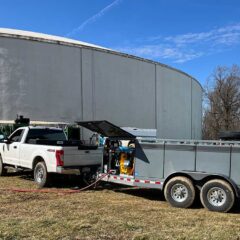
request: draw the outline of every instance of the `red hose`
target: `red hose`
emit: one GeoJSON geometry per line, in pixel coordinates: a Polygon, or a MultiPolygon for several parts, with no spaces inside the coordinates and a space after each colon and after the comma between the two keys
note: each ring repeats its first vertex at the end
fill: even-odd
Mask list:
{"type": "Polygon", "coordinates": [[[71,194],[78,193],[87,189],[91,187],[96,184],[105,177],[110,174],[111,171],[109,171],[109,172],[105,174],[99,178],[94,182],[87,186],[80,189],[74,190],[65,190],[47,189],[30,189],[12,188],[0,188],[0,191],[16,192],[23,193],[48,193],[65,194],[71,194]]]}

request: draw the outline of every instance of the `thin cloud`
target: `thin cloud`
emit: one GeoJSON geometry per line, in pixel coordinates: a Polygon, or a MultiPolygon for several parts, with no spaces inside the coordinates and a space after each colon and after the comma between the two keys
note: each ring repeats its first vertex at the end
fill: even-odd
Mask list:
{"type": "Polygon", "coordinates": [[[192,33],[188,33],[179,35],[169,36],[154,36],[139,40],[139,39],[133,44],[129,46],[124,47],[120,47],[114,48],[123,52],[139,56],[146,58],[157,60],[164,59],[168,59],[176,63],[183,63],[203,56],[216,54],[227,50],[232,48],[240,44],[240,23],[235,23],[237,24],[228,25],[220,28],[216,28],[206,32],[192,33]]]}
{"type": "Polygon", "coordinates": [[[196,43],[203,42],[207,42],[213,45],[220,44],[222,44],[229,45],[238,43],[240,40],[240,23],[235,24],[227,26],[216,29],[206,32],[195,33],[191,33],[174,36],[170,36],[165,38],[164,40],[167,41],[172,42],[178,45],[183,45],[196,43]]]}
{"type": "Polygon", "coordinates": [[[203,53],[201,52],[195,52],[194,50],[184,51],[178,48],[173,47],[169,45],[170,46],[159,44],[157,45],[148,45],[137,47],[129,47],[117,48],[118,51],[123,52],[134,55],[139,56],[146,58],[153,59],[169,59],[176,63],[184,63],[184,62],[192,60],[199,57],[203,55],[203,53]]]}
{"type": "Polygon", "coordinates": [[[102,17],[109,11],[121,2],[123,0],[116,0],[102,9],[97,13],[89,18],[79,25],[79,26],[68,33],[67,32],[66,36],[69,37],[76,35],[79,32],[83,30],[86,26],[97,21],[98,19],[102,17]]]}

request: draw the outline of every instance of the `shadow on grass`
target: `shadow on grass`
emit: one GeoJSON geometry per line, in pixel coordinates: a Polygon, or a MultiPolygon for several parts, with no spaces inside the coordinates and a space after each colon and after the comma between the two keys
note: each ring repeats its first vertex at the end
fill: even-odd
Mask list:
{"type": "Polygon", "coordinates": [[[26,175],[27,176],[28,175],[32,175],[32,171],[30,170],[26,170],[22,171],[21,170],[17,171],[8,171],[8,172],[5,176],[4,174],[5,179],[7,177],[15,177],[19,176],[20,177],[26,175]]]}
{"type": "MultiPolygon", "coordinates": [[[[165,199],[162,191],[154,189],[148,189],[133,187],[131,187],[110,183],[101,182],[97,184],[96,188],[92,187],[87,190],[94,191],[101,191],[107,189],[112,191],[126,194],[147,199],[151,201],[165,201],[165,199]]],[[[51,175],[51,184],[48,188],[62,189],[66,188],[75,189],[79,189],[86,186],[86,185],[80,177],[75,175],[51,175]]],[[[20,179],[34,182],[33,173],[32,171],[19,171],[15,172],[9,172],[6,177],[19,177],[20,179]]],[[[198,190],[195,202],[191,208],[194,209],[202,209],[203,207],[200,201],[199,191],[198,190]]],[[[233,209],[231,211],[232,214],[240,214],[240,199],[238,198],[235,202],[233,209]]]]}
{"type": "MultiPolygon", "coordinates": [[[[100,186],[104,189],[106,189],[106,188],[115,192],[119,192],[121,193],[128,194],[139,197],[147,199],[151,201],[166,201],[163,192],[160,190],[152,189],[134,188],[128,187],[124,187],[121,185],[111,184],[107,184],[102,186],[100,186]]],[[[196,196],[196,198],[192,206],[191,205],[191,209],[202,209],[204,208],[200,200],[200,195],[199,191],[197,191],[196,196]]],[[[233,214],[239,214],[240,212],[240,199],[238,198],[237,197],[235,203],[230,213],[233,214]]]]}
{"type": "Polygon", "coordinates": [[[135,188],[118,187],[114,186],[113,186],[112,190],[115,192],[120,192],[125,194],[129,194],[138,197],[145,198],[149,200],[156,201],[165,201],[162,191],[154,189],[135,188]]]}
{"type": "MultiPolygon", "coordinates": [[[[52,188],[63,189],[67,188],[70,189],[78,189],[82,187],[86,186],[86,185],[79,176],[75,175],[58,175],[53,174],[51,175],[50,176],[50,183],[48,186],[48,188],[52,188]]],[[[33,173],[29,174],[24,174],[20,176],[21,179],[30,181],[34,182],[34,180],[33,173]]]]}
{"type": "MultiPolygon", "coordinates": [[[[125,188],[121,189],[121,188],[119,189],[112,189],[116,192],[120,192],[147,199],[151,201],[160,201],[164,202],[166,201],[163,193],[161,190],[153,189],[135,188],[125,188]]],[[[197,196],[195,201],[192,207],[190,208],[195,209],[199,209],[203,208],[203,207],[200,201],[200,198],[197,196]]]]}
{"type": "MultiPolygon", "coordinates": [[[[51,180],[51,184],[47,187],[50,188],[60,188],[58,189],[66,188],[70,188],[72,189],[79,188],[87,185],[85,184],[84,184],[82,180],[79,176],[75,175],[57,175],[51,174],[53,175],[50,175],[51,180]]],[[[34,183],[34,180],[33,171],[29,170],[20,171],[22,170],[18,171],[9,171],[4,177],[6,178],[15,177],[19,179],[19,180],[28,181],[34,183]]],[[[23,183],[23,188],[24,186],[24,181],[23,183]]]]}
{"type": "Polygon", "coordinates": [[[240,198],[236,199],[233,209],[232,208],[231,213],[240,214],[240,199],[238,199],[240,198]]]}

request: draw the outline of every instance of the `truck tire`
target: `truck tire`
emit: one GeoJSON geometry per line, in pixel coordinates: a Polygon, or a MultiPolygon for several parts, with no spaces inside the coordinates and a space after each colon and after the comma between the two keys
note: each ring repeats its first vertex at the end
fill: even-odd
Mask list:
{"type": "Polygon", "coordinates": [[[3,163],[1,155],[0,156],[0,176],[5,176],[7,173],[7,169],[6,169],[4,164],[3,163]]]}
{"type": "Polygon", "coordinates": [[[45,186],[49,185],[50,181],[50,177],[45,164],[44,162],[38,162],[35,167],[34,170],[34,179],[38,186],[38,187],[42,188],[43,187],[47,187],[45,186]]]}
{"type": "Polygon", "coordinates": [[[223,212],[227,212],[230,211],[234,204],[235,200],[235,195],[233,190],[230,184],[227,182],[223,180],[218,179],[214,179],[205,183],[201,189],[200,196],[201,202],[204,207],[211,211],[223,212]]]}
{"type": "Polygon", "coordinates": [[[186,208],[190,207],[193,203],[195,199],[196,193],[195,188],[191,180],[186,177],[178,176],[174,177],[168,181],[164,189],[164,195],[166,200],[174,207],[182,208],[186,208]]]}

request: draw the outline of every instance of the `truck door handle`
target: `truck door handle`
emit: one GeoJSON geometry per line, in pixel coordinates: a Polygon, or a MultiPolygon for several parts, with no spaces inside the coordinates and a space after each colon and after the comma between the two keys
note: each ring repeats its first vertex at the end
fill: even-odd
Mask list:
{"type": "Polygon", "coordinates": [[[17,149],[17,146],[15,146],[12,148],[17,149]]]}
{"type": "Polygon", "coordinates": [[[88,150],[86,151],[85,152],[85,153],[89,153],[89,150],[88,150]]]}

